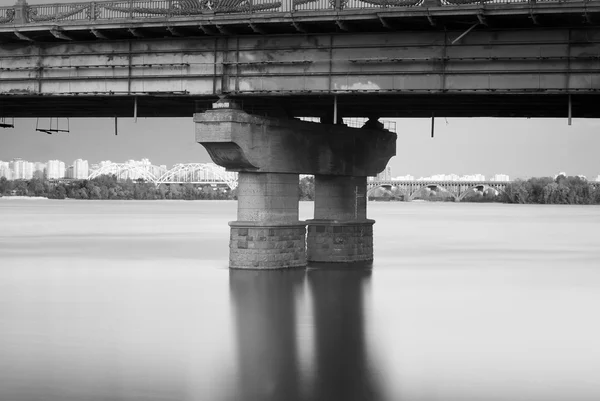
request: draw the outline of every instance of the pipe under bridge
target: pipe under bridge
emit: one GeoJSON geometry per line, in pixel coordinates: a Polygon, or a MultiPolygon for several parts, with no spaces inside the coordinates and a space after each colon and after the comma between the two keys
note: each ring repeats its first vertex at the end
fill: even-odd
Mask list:
{"type": "Polygon", "coordinates": [[[399,190],[404,196],[404,200],[409,201],[414,199],[417,194],[426,188],[430,190],[440,190],[449,194],[453,197],[456,202],[459,202],[469,195],[476,193],[483,193],[488,189],[492,189],[497,192],[503,192],[510,181],[432,181],[422,180],[414,181],[388,180],[386,181],[368,181],[367,186],[367,196],[372,195],[377,188],[394,189],[399,190]]]}

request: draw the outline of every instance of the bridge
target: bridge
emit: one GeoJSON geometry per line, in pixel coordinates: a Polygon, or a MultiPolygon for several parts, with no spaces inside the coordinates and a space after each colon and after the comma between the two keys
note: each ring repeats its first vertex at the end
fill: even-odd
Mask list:
{"type": "Polygon", "coordinates": [[[225,185],[233,190],[237,187],[237,174],[233,172],[228,172],[223,168],[211,163],[199,163],[177,164],[169,170],[164,172],[157,166],[150,165],[123,163],[108,163],[95,170],[90,174],[88,179],[93,179],[105,175],[115,175],[119,180],[132,179],[134,180],[139,179],[158,185],[163,184],[186,184],[225,185]]]}
{"type": "Polygon", "coordinates": [[[402,192],[406,201],[412,200],[422,189],[427,188],[430,190],[440,190],[452,195],[455,201],[459,202],[469,195],[477,192],[482,194],[488,189],[492,189],[497,192],[503,192],[510,181],[429,181],[425,180],[413,181],[390,180],[388,181],[368,181],[367,186],[367,196],[373,194],[376,189],[381,188],[389,189],[396,188],[402,192]]]}
{"type": "Polygon", "coordinates": [[[258,115],[312,116],[332,119],[334,100],[340,117],[419,117],[444,116],[599,117],[600,111],[593,103],[599,86],[600,1],[430,0],[124,0],[42,5],[29,5],[24,2],[0,8],[0,114],[5,117],[57,117],[61,116],[98,117],[189,117],[195,112],[209,109],[218,96],[226,94],[241,101],[245,110],[258,115]]]}
{"type": "Polygon", "coordinates": [[[215,163],[239,174],[237,220],[230,223],[230,268],[289,268],[312,262],[370,262],[373,257],[373,222],[366,215],[367,176],[377,176],[396,152],[396,136],[378,120],[387,117],[522,117],[598,118],[600,81],[600,0],[488,0],[120,0],[32,6],[20,0],[14,6],[0,7],[0,118],[41,117],[112,117],[184,117],[194,117],[197,142],[204,146],[215,163]],[[298,221],[298,174],[315,174],[315,219],[298,221]],[[346,118],[367,118],[360,129],[342,124],[346,118]],[[321,123],[299,120],[310,116],[321,123]]]}

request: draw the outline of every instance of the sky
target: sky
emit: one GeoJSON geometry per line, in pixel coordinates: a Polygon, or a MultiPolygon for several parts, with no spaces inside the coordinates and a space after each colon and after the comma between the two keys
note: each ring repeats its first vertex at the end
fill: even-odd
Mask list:
{"type": "MultiPolygon", "coordinates": [[[[479,173],[488,176],[499,173],[507,174],[512,177],[551,176],[561,171],[571,175],[581,174],[593,179],[600,175],[600,120],[574,119],[572,126],[567,126],[567,119],[544,119],[436,118],[434,139],[430,137],[431,119],[397,119],[397,156],[390,161],[393,176],[411,174],[417,177],[453,173],[461,175],[479,173]]],[[[48,135],[35,131],[36,119],[16,119],[16,129],[0,129],[0,160],[7,161],[17,157],[30,161],[46,161],[50,159],[59,159],[69,163],[78,158],[88,159],[92,164],[104,160],[119,162],[149,158],[154,165],[196,162],[209,162],[210,158],[202,146],[195,142],[192,116],[182,119],[138,119],[137,123],[125,118],[119,119],[119,136],[114,136],[114,119],[70,119],[71,133],[48,135]]],[[[29,0],[28,4],[46,4],[58,2],[55,0],[29,0]]],[[[11,5],[17,2],[12,0],[0,0],[0,5],[11,5]]],[[[66,3],[76,0],[59,0],[66,3]]]]}
{"type": "MultiPolygon", "coordinates": [[[[411,174],[416,177],[454,173],[459,175],[480,173],[490,177],[494,174],[508,174],[512,178],[525,178],[533,176],[551,176],[563,171],[570,175],[582,174],[593,180],[600,174],[600,119],[574,119],[570,127],[565,119],[436,118],[434,138],[431,138],[431,119],[396,119],[397,154],[390,162],[393,176],[411,174]]],[[[94,163],[104,160],[118,162],[148,158],[155,165],[165,164],[169,167],[176,163],[211,162],[205,149],[195,142],[194,123],[191,118],[139,118],[136,124],[132,118],[119,118],[118,136],[114,136],[114,119],[70,119],[70,133],[47,134],[35,131],[37,119],[15,119],[15,129],[0,129],[0,160],[9,161],[16,157],[31,161],[62,160],[70,164],[79,157],[94,163]]],[[[40,124],[48,125],[48,119],[40,119],[40,124]]],[[[67,122],[61,118],[61,125],[67,122]]]]}

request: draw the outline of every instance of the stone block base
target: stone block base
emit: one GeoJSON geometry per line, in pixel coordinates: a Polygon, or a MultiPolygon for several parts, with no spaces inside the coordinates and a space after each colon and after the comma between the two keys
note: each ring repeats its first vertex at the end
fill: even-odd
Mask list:
{"type": "Polygon", "coordinates": [[[308,226],[307,249],[307,258],[309,262],[336,262],[338,263],[365,262],[373,260],[373,228],[374,220],[354,221],[311,220],[307,221],[308,226]]]}
{"type": "Polygon", "coordinates": [[[229,264],[230,268],[245,269],[277,269],[297,267],[303,267],[307,265],[305,240],[306,228],[304,222],[290,223],[261,223],[233,221],[229,223],[231,228],[230,243],[230,259],[229,264]]]}

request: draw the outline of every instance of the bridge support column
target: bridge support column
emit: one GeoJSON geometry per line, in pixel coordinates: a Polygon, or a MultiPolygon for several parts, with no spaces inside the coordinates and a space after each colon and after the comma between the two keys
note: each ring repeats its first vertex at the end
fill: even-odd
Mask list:
{"type": "Polygon", "coordinates": [[[298,174],[314,174],[317,178],[315,219],[310,222],[309,242],[313,261],[340,262],[372,260],[372,221],[366,219],[366,176],[375,175],[384,169],[388,161],[395,153],[396,134],[371,125],[358,129],[336,124],[319,124],[288,118],[276,118],[253,115],[245,112],[227,98],[215,103],[212,110],[195,114],[196,140],[204,146],[215,163],[231,171],[238,171],[238,221],[231,222],[230,253],[230,268],[266,269],[304,266],[306,262],[305,223],[298,220],[298,174]]]}
{"type": "Polygon", "coordinates": [[[366,208],[367,204],[366,191],[366,176],[337,176],[315,175],[315,203],[314,220],[308,220],[307,257],[309,262],[367,262],[373,260],[373,225],[375,221],[366,218],[366,208]]]}
{"type": "Polygon", "coordinates": [[[237,220],[229,223],[231,228],[230,245],[230,268],[241,268],[270,269],[306,266],[305,235],[305,223],[298,220],[298,174],[255,173],[245,172],[240,172],[238,178],[238,201],[237,220]]]}

